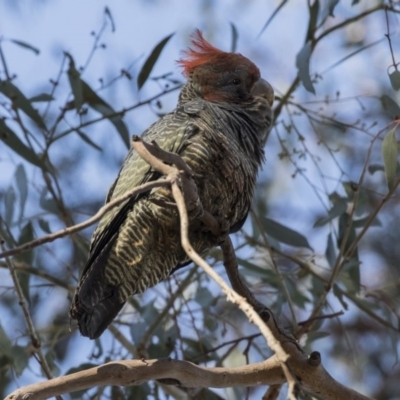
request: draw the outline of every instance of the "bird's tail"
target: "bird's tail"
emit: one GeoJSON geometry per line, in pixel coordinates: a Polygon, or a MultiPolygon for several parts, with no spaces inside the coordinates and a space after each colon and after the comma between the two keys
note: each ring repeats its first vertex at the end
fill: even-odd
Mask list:
{"type": "Polygon", "coordinates": [[[94,261],[89,258],[87,269],[84,273],[76,290],[70,310],[70,317],[77,321],[79,329],[82,335],[94,339],[98,338],[105,330],[117,315],[125,303],[119,294],[119,287],[111,285],[105,278],[105,268],[110,249],[114,241],[110,241],[94,261]]]}

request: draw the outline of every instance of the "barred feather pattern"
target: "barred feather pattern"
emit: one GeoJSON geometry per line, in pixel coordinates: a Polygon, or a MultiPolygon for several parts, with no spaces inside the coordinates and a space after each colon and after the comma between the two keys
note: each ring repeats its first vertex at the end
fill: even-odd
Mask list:
{"type": "MultiPolygon", "coordinates": [[[[253,96],[246,104],[217,103],[209,102],[199,98],[194,87],[189,82],[182,90],[177,108],[150,127],[141,137],[147,142],[154,140],[165,150],[178,153],[194,172],[194,178],[203,207],[232,231],[244,222],[249,209],[258,169],[264,157],[262,146],[264,136],[271,121],[271,111],[265,99],[253,96]]],[[[71,317],[77,320],[81,333],[92,338],[98,337],[111,322],[131,295],[142,292],[169,276],[171,271],[189,261],[180,244],[179,216],[176,208],[163,206],[163,202],[173,202],[170,188],[156,188],[149,193],[140,195],[109,211],[101,220],[93,235],[89,257],[73,300],[70,313],[71,317]]],[[[160,177],[132,149],[123,164],[119,176],[108,194],[107,202],[143,183],[160,177]]],[[[189,239],[197,252],[203,254],[218,243],[218,238],[214,237],[201,223],[195,220],[190,225],[189,239]]]]}

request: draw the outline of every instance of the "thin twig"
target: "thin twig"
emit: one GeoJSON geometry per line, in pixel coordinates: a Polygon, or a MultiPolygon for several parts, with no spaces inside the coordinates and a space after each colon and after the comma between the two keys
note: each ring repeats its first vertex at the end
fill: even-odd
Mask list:
{"type": "Polygon", "coordinates": [[[102,217],[107,212],[121,203],[136,195],[150,190],[157,187],[167,186],[170,184],[170,180],[166,179],[161,179],[153,182],[148,182],[133,189],[127,192],[123,195],[111,201],[99,209],[99,211],[91,218],[83,222],[56,232],[51,234],[46,235],[38,239],[26,243],[11,250],[3,251],[0,255],[0,259],[9,256],[21,253],[44,244],[66,236],[86,228],[92,225],[102,217]]]}

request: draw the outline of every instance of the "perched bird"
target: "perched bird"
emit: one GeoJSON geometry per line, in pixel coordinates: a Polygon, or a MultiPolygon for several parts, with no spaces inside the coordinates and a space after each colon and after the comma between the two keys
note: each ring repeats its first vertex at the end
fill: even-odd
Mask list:
{"type": "MultiPolygon", "coordinates": [[[[178,62],[188,80],[179,96],[177,107],[147,129],[141,137],[146,142],[155,141],[162,149],[179,154],[194,173],[194,178],[203,207],[232,233],[240,229],[247,217],[252,197],[258,169],[264,158],[263,145],[266,133],[271,123],[271,107],[274,95],[271,86],[261,78],[259,70],[254,63],[240,54],[225,52],[214,47],[203,38],[201,32],[197,30],[193,36],[190,47],[178,62]]],[[[133,197],[106,213],[100,221],[92,237],[89,256],[73,299],[69,315],[77,321],[81,334],[92,339],[99,337],[116,316],[130,296],[144,291],[169,276],[173,270],[190,262],[181,246],[179,216],[176,208],[162,205],[173,201],[171,190],[166,188],[157,188],[149,192],[133,197]]],[[[160,178],[160,174],[156,172],[132,149],[127,156],[116,180],[109,191],[106,202],[118,197],[137,186],[160,178]]],[[[200,254],[219,244],[218,239],[201,222],[193,220],[190,227],[189,238],[194,249],[200,254]]]]}

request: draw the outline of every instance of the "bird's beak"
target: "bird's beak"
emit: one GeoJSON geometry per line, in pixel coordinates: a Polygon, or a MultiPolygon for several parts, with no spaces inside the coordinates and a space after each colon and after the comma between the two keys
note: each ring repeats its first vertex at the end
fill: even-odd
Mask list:
{"type": "Polygon", "coordinates": [[[270,107],[272,106],[274,99],[274,92],[270,84],[265,80],[261,78],[254,84],[254,85],[250,93],[254,96],[258,96],[263,97],[267,100],[270,107]]]}

